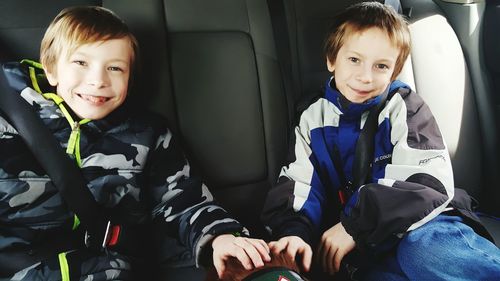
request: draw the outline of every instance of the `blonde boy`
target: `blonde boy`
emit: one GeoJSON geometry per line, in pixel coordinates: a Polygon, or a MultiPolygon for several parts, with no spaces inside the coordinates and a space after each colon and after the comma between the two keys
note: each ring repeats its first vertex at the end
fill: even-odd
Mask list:
{"type": "MultiPolygon", "coordinates": [[[[99,7],[74,7],[63,10],[50,24],[41,43],[41,64],[28,61],[4,65],[4,70],[11,85],[33,108],[57,140],[79,167],[95,200],[106,210],[106,215],[114,224],[139,227],[152,219],[156,237],[174,237],[188,248],[199,264],[214,264],[219,274],[223,275],[226,260],[234,256],[248,269],[261,266],[270,259],[267,244],[261,240],[246,238],[246,229],[212,201],[212,196],[204,184],[191,173],[188,164],[163,120],[150,114],[142,114],[126,103],[130,81],[136,68],[138,53],[137,41],[124,23],[112,11],[99,7]],[[212,256],[214,261],[202,259],[212,256]]],[[[77,214],[71,212],[49,178],[28,150],[15,129],[0,115],[0,238],[0,256],[13,257],[11,263],[0,265],[2,275],[15,280],[130,280],[144,278],[134,275],[136,258],[127,254],[127,244],[119,248],[109,247],[102,251],[94,251],[83,246],[85,228],[78,223],[77,214]],[[38,250],[48,248],[43,246],[52,245],[47,253],[38,250]]],[[[130,242],[132,247],[143,247],[144,241],[137,239],[130,242]]]]}

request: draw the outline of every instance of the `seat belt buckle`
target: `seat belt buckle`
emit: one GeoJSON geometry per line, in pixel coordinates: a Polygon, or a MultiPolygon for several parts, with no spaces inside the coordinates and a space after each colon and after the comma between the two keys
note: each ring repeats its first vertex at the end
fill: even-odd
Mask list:
{"type": "Polygon", "coordinates": [[[339,200],[342,206],[346,206],[345,205],[352,195],[354,193],[352,183],[350,180],[344,187],[343,189],[339,189],[338,192],[338,194],[339,200]]]}
{"type": "Polygon", "coordinates": [[[112,247],[118,244],[121,232],[121,226],[119,225],[111,225],[110,221],[109,220],[107,226],[106,230],[102,244],[102,248],[107,248],[112,247]]]}
{"type": "MultiPolygon", "coordinates": [[[[121,231],[121,226],[119,225],[113,225],[112,226],[111,221],[107,221],[106,227],[102,241],[100,243],[100,248],[103,249],[107,248],[112,247],[118,244],[119,239],[121,231]]],[[[88,231],[89,230],[85,231],[84,240],[85,246],[90,249],[93,245],[92,244],[92,240],[94,239],[91,234],[90,235],[88,231]]]]}
{"type": "Polygon", "coordinates": [[[345,205],[347,200],[346,197],[345,193],[341,190],[338,190],[338,194],[339,200],[342,206],[344,206],[345,205]]]}

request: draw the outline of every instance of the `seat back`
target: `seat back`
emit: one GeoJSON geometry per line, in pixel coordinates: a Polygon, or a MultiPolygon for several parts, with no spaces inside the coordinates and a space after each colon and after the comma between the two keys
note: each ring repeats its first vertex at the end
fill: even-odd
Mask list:
{"type": "Polygon", "coordinates": [[[339,0],[335,1],[321,0],[310,1],[304,0],[284,0],[284,4],[288,29],[291,58],[293,87],[296,89],[296,100],[300,100],[301,98],[317,91],[330,75],[327,69],[323,49],[326,32],[330,29],[334,16],[354,3],[363,2],[359,0],[339,0]]]}
{"type": "MultiPolygon", "coordinates": [[[[199,171],[218,202],[244,224],[256,236],[266,236],[260,220],[260,211],[267,192],[275,181],[287,152],[288,130],[287,96],[282,86],[268,9],[264,0],[222,0],[206,1],[186,0],[142,1],[140,5],[133,5],[131,0],[126,0],[125,4],[112,2],[106,4],[128,23],[138,36],[144,57],[142,73],[136,84],[136,93],[147,91],[163,91],[148,97],[150,108],[167,116],[173,129],[181,139],[193,167],[199,171]]],[[[160,247],[170,250],[170,255],[159,258],[162,264],[188,265],[191,261],[184,261],[185,253],[174,241],[169,241],[160,247]]],[[[162,276],[171,276],[177,272],[166,269],[162,276]]]]}
{"type": "Polygon", "coordinates": [[[207,1],[185,0],[165,0],[164,5],[167,35],[169,45],[168,52],[173,94],[177,111],[178,128],[191,158],[204,176],[206,182],[218,201],[254,231],[260,227],[259,214],[267,191],[276,179],[286,153],[287,143],[287,97],[281,85],[281,78],[275,50],[269,14],[265,0],[225,0],[207,1]]]}
{"type": "Polygon", "coordinates": [[[439,125],[446,142],[453,163],[455,186],[465,189],[476,198],[482,198],[481,188],[485,182],[482,175],[484,159],[481,150],[481,135],[477,109],[468,66],[456,34],[437,5],[431,1],[402,1],[403,6],[412,7],[412,16],[410,20],[410,30],[412,38],[411,69],[405,69],[408,73],[407,77],[413,77],[416,91],[421,95],[431,109],[439,125]],[[433,32],[428,32],[431,28],[433,32]]]}
{"type": "Polygon", "coordinates": [[[50,22],[62,9],[69,6],[90,5],[101,5],[102,1],[90,0],[50,1],[22,0],[24,1],[6,0],[0,2],[0,62],[19,60],[26,58],[39,60],[40,43],[44,33],[50,22]]]}

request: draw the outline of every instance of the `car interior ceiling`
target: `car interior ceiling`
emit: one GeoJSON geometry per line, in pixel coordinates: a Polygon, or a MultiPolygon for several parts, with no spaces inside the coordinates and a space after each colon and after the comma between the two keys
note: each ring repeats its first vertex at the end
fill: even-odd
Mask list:
{"type": "MultiPolygon", "coordinates": [[[[301,98],[318,89],[328,75],[322,51],[323,37],[335,14],[356,1],[348,0],[283,0],[286,36],[276,36],[267,2],[263,0],[105,0],[101,1],[81,0],[2,0],[0,6],[0,62],[27,58],[38,60],[40,40],[51,19],[64,7],[80,5],[100,5],[111,9],[125,21],[136,35],[141,47],[141,69],[130,98],[167,118],[172,129],[182,143],[194,167],[201,172],[207,185],[217,200],[258,236],[267,238],[265,229],[258,219],[267,192],[277,180],[279,171],[286,159],[295,105],[301,98]],[[288,47],[288,63],[282,62],[283,50],[277,49],[284,44],[288,47]]],[[[452,157],[456,186],[465,189],[479,201],[479,212],[500,217],[500,188],[495,176],[500,172],[499,134],[500,98],[500,78],[500,41],[496,28],[500,23],[500,5],[498,1],[478,1],[466,5],[437,0],[402,0],[401,4],[409,19],[412,36],[412,52],[400,78],[412,86],[429,105],[443,133],[452,157]]],[[[500,246],[500,223],[494,218],[483,216],[484,221],[500,246]]],[[[163,260],[164,265],[176,264],[178,250],[163,260]]],[[[182,247],[173,242],[162,247],[182,247]]],[[[183,272],[178,278],[190,280],[183,272]]]]}

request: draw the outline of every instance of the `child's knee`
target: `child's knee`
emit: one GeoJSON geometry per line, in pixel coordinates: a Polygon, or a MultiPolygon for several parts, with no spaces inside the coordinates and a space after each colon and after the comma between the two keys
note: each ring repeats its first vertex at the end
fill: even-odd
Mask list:
{"type": "Polygon", "coordinates": [[[406,236],[400,243],[397,250],[397,255],[398,259],[402,265],[409,264],[413,267],[431,266],[446,263],[450,261],[454,255],[450,253],[454,249],[466,247],[466,243],[462,238],[461,230],[454,226],[454,222],[442,221],[431,221],[428,224],[410,232],[406,236]]]}

